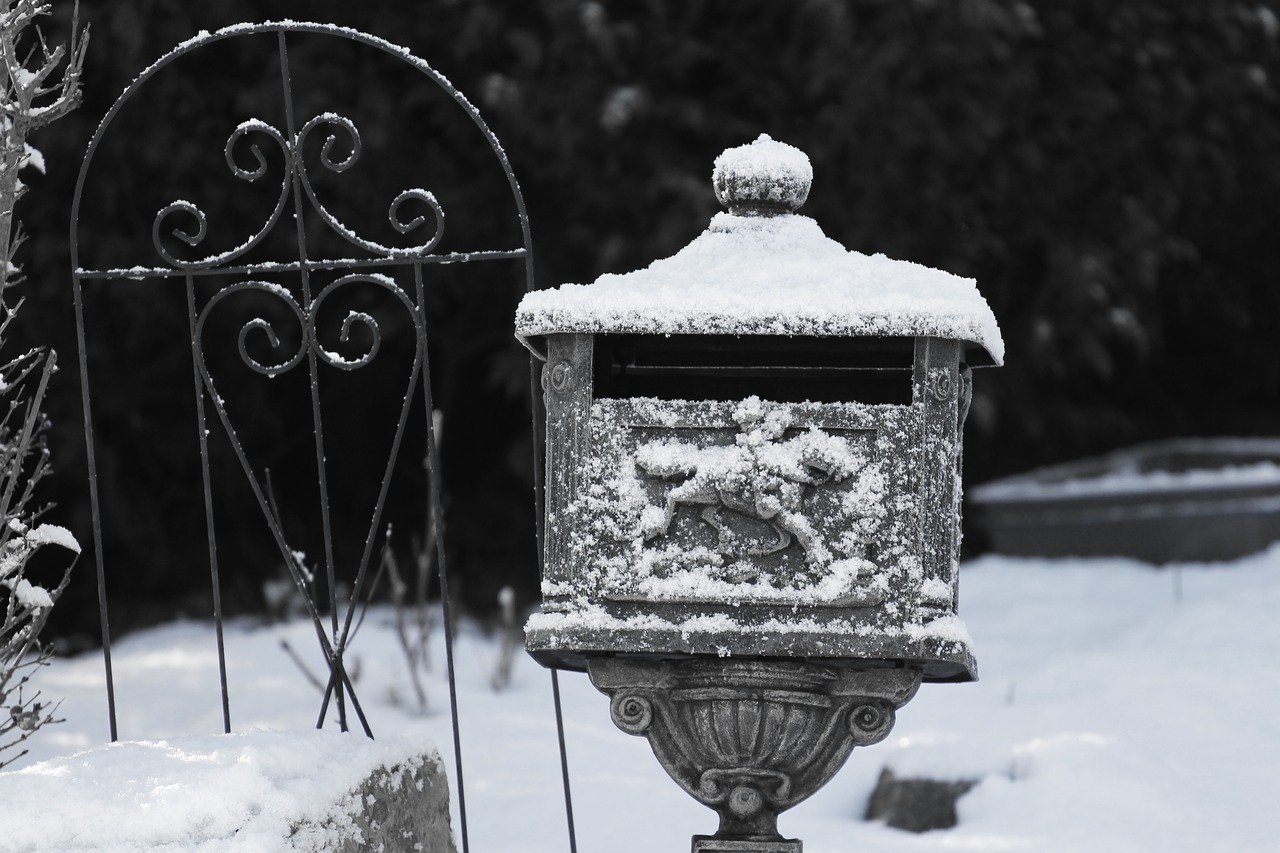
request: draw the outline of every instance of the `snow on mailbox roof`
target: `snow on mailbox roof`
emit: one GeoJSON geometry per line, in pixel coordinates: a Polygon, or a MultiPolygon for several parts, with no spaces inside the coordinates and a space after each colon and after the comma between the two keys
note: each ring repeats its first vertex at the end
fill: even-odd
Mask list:
{"type": "Polygon", "coordinates": [[[730,210],[713,217],[707,230],[674,255],[635,272],[603,275],[590,285],[571,284],[526,294],[516,313],[516,333],[522,338],[561,332],[679,334],[770,334],[820,336],[934,336],[968,341],[985,349],[996,365],[1003,362],[1004,346],[994,315],[973,280],[911,262],[851,251],[825,236],[814,220],[791,212],[806,200],[813,172],[806,154],[762,134],[754,143],[726,151],[716,160],[713,178],[716,195],[730,210]]]}

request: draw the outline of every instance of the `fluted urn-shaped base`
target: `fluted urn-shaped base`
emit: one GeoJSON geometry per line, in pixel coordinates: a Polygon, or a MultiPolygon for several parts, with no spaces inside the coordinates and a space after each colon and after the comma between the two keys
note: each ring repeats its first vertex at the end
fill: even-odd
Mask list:
{"type": "Polygon", "coordinates": [[[851,670],[807,661],[738,660],[692,657],[678,662],[604,658],[587,661],[592,683],[611,698],[611,719],[626,733],[645,736],[663,767],[686,792],[721,815],[716,835],[695,837],[694,851],[741,851],[745,853],[799,853],[800,842],[784,840],[777,830],[777,814],[811,796],[837,772],[855,746],[873,744],[888,736],[897,710],[914,695],[922,676],[910,669],[851,670]]]}

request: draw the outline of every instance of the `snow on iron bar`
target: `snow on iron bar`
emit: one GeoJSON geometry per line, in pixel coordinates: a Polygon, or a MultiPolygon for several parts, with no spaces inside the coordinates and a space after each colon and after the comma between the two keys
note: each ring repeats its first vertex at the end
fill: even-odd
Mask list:
{"type": "MultiPolygon", "coordinates": [[[[998,365],[1003,362],[1004,346],[996,320],[973,280],[915,263],[851,251],[826,236],[814,219],[797,214],[745,215],[718,213],[704,232],[676,254],[635,272],[603,275],[590,285],[570,284],[525,295],[516,314],[516,332],[522,338],[564,332],[671,334],[740,334],[828,336],[934,336],[968,341],[984,347],[998,365]]],[[[737,158],[753,168],[781,162],[774,176],[782,196],[771,198],[769,189],[755,186],[750,198],[770,198],[786,207],[789,184],[799,177],[792,147],[765,139],[746,147],[752,155],[737,158]]],[[[762,180],[758,172],[732,176],[745,184],[762,180]]]]}

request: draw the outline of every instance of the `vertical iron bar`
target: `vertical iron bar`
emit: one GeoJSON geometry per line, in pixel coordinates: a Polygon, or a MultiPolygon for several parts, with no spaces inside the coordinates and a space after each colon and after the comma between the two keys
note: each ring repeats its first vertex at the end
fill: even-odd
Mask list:
{"type": "MultiPolygon", "coordinates": [[[[451,84],[423,62],[393,45],[356,31],[324,25],[286,23],[234,27],[186,42],[162,58],[130,85],[110,109],[90,144],[77,179],[71,219],[71,255],[81,373],[87,457],[99,593],[99,615],[101,620],[111,734],[113,741],[118,737],[103,548],[103,524],[97,478],[93,430],[88,383],[86,334],[84,322],[81,286],[83,277],[100,277],[104,271],[82,269],[79,263],[77,241],[79,210],[86,176],[104,130],[111,124],[121,107],[150,76],[173,60],[210,42],[243,34],[273,32],[277,35],[289,139],[293,147],[286,155],[294,195],[301,282],[304,304],[304,322],[313,323],[310,269],[325,266],[308,261],[301,188],[307,178],[301,171],[301,152],[297,150],[297,136],[287,52],[287,33],[302,32],[341,36],[373,47],[406,60],[436,83],[467,112],[470,119],[479,127],[502,166],[514,198],[524,239],[524,251],[482,253],[474,259],[468,253],[459,257],[464,261],[486,259],[484,255],[524,257],[527,289],[534,287],[528,215],[510,164],[498,141],[471,105],[451,84]]],[[[317,626],[321,646],[328,659],[330,674],[328,694],[336,691],[341,725],[346,729],[345,701],[348,696],[364,722],[351,680],[345,669],[343,657],[349,636],[349,618],[340,634],[337,596],[335,548],[324,455],[324,435],[320,414],[317,368],[318,359],[310,329],[303,329],[308,338],[308,351],[322,517],[330,598],[332,642],[328,636],[313,596],[307,596],[307,608],[317,626]]],[[[197,406],[202,409],[198,425],[202,438],[209,421],[207,414],[210,403],[202,395],[207,391],[216,412],[226,429],[260,503],[264,503],[215,390],[211,378],[200,366],[196,379],[197,406]]],[[[215,558],[211,556],[211,576],[214,587],[214,605],[223,685],[224,727],[229,728],[229,700],[226,685],[225,654],[218,573],[215,558]]],[[[451,700],[454,707],[455,744],[459,742],[452,654],[452,620],[449,616],[448,578],[441,565],[444,603],[450,628],[445,641],[450,660],[451,700]]],[[[210,273],[212,269],[199,267],[191,270],[147,269],[146,274],[165,277],[185,274],[191,287],[191,276],[210,273]]],[[[438,467],[438,452],[435,434],[429,434],[431,465],[438,467]]],[[[206,516],[212,522],[211,479],[206,494],[206,516]]],[[[287,558],[288,549],[276,524],[272,532],[287,558]]],[[[431,508],[436,518],[441,512],[438,504],[438,475],[432,470],[436,485],[437,504],[431,508]]],[[[216,553],[216,537],[210,522],[209,530],[211,554],[216,553]]],[[[443,562],[442,543],[437,539],[436,546],[443,562]]],[[[253,271],[251,265],[234,271],[240,273],[253,271]]],[[[384,264],[392,259],[383,257],[373,262],[384,264]]],[[[424,383],[429,392],[429,380],[424,369],[424,383]]],[[[421,291],[421,267],[416,270],[421,291]]],[[[202,453],[208,455],[208,442],[202,446],[202,453]]],[[[428,413],[433,409],[428,399],[428,413]]],[[[278,217],[273,215],[271,226],[278,217]]],[[[211,464],[206,457],[206,468],[211,464]]]]}
{"type": "Polygon", "coordinates": [[[369,724],[356,695],[354,686],[344,668],[340,673],[341,684],[336,688],[332,678],[326,686],[324,702],[316,725],[317,729],[322,728],[326,715],[326,711],[329,699],[335,689],[339,688],[344,685],[351,698],[353,708],[365,734],[371,740],[375,739],[369,724]]]}
{"type": "MultiPolygon", "coordinates": [[[[545,497],[544,493],[545,473],[544,451],[545,445],[545,419],[544,406],[540,405],[541,371],[538,361],[531,357],[531,402],[534,443],[535,523],[536,544],[540,569],[544,556],[545,497]]],[[[558,675],[559,669],[552,667],[550,671],[556,727],[562,776],[562,784],[569,841],[570,853],[576,853],[576,834],[572,803],[571,784],[558,675]]],[[[532,290],[531,275],[529,283],[532,290]]]]}
{"type": "MultiPolygon", "coordinates": [[[[541,404],[541,371],[539,362],[531,357],[531,395],[532,425],[534,441],[535,533],[540,574],[545,553],[544,546],[545,501],[544,486],[546,473],[545,468],[545,406],[541,404]]],[[[562,784],[569,841],[570,853],[576,853],[576,835],[572,804],[571,784],[558,675],[558,669],[551,667],[550,674],[562,776],[562,784]]],[[[530,290],[534,289],[531,270],[528,282],[530,290]]]]}
{"type": "MultiPolygon", "coordinates": [[[[330,681],[334,682],[340,729],[348,731],[342,676],[345,672],[343,657],[345,650],[340,644],[336,582],[323,434],[318,384],[317,361],[313,347],[308,346],[307,357],[309,373],[321,516],[334,652],[331,662],[330,681]]],[[[308,323],[313,323],[312,302],[306,245],[304,214],[304,192],[301,184],[302,154],[297,145],[297,131],[293,105],[285,32],[281,30],[277,34],[284,95],[287,134],[294,161],[291,171],[304,309],[308,323]]]]}
{"type": "Polygon", "coordinates": [[[462,853],[469,853],[469,843],[465,799],[465,792],[453,649],[453,629],[448,582],[448,574],[445,559],[443,518],[440,513],[440,484],[438,447],[435,435],[429,359],[429,340],[426,328],[425,295],[421,263],[414,263],[416,298],[421,317],[422,334],[419,343],[422,349],[422,377],[427,424],[427,459],[429,508],[434,524],[438,576],[440,582],[445,638],[446,663],[454,746],[462,845],[462,853]]]}
{"type": "MultiPolygon", "coordinates": [[[[409,415],[411,411],[419,374],[423,368],[423,347],[416,346],[414,361],[410,373],[410,379],[392,442],[366,538],[337,646],[344,649],[351,633],[358,602],[363,591],[372,557],[373,547],[381,529],[381,522],[391,481],[394,475],[395,465],[400,456],[402,443],[409,415]]],[[[413,308],[415,343],[419,343],[425,338],[425,321],[420,303],[413,308]]],[[[359,713],[359,701],[353,690],[350,696],[353,705],[359,713]]]]}
{"type": "Polygon", "coordinates": [[[569,838],[570,853],[576,853],[576,835],[572,804],[569,772],[558,676],[558,669],[552,667],[550,671],[562,773],[562,781],[569,838]]]}
{"type": "Polygon", "coordinates": [[[202,351],[196,344],[196,325],[197,317],[193,275],[187,274],[186,279],[197,423],[197,428],[205,503],[206,525],[220,683],[224,729],[224,733],[231,733],[229,698],[218,563],[213,508],[207,422],[204,404],[204,390],[199,363],[202,351]]]}
{"type": "MultiPolygon", "coordinates": [[[[118,741],[118,733],[105,576],[103,548],[103,540],[96,468],[94,435],[91,411],[85,328],[80,277],[76,274],[73,278],[73,292],[81,383],[81,399],[83,411],[89,490],[99,603],[99,612],[102,637],[110,736],[112,742],[118,741]]],[[[73,253],[76,245],[73,239],[73,253]]]]}
{"type": "MultiPolygon", "coordinates": [[[[268,522],[268,531],[274,539],[281,557],[300,591],[305,591],[305,585],[278,521],[279,514],[254,473],[220,397],[214,392],[212,396],[213,407],[217,414],[260,510],[268,522]]],[[[354,688],[345,670],[334,666],[335,655],[329,638],[325,631],[323,618],[315,602],[310,597],[303,595],[303,604],[315,628],[318,642],[332,673],[337,669],[341,681],[331,679],[331,685],[345,685],[349,694],[354,696],[354,688]]],[[[198,362],[202,379],[206,387],[213,391],[214,383],[202,358],[198,362]]],[[[196,346],[200,347],[200,337],[208,310],[207,305],[196,325],[196,346]]],[[[217,299],[237,286],[231,285],[212,298],[217,299]]],[[[300,322],[305,320],[300,308],[298,315],[300,322]]]]}

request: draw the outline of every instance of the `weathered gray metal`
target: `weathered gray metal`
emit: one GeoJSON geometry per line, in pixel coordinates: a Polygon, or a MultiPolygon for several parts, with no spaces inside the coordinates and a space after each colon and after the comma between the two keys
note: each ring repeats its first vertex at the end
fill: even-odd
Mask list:
{"type": "Polygon", "coordinates": [[[548,480],[543,612],[530,623],[526,640],[537,658],[580,669],[588,652],[635,652],[882,659],[916,662],[931,680],[971,679],[974,662],[954,622],[959,494],[956,475],[959,417],[969,386],[960,368],[957,342],[925,338],[913,343],[912,402],[903,406],[844,402],[686,401],[645,398],[593,398],[590,371],[592,335],[550,335],[547,340],[548,480]],[[684,459],[680,468],[661,457],[667,449],[684,459]]]}
{"type": "MultiPolygon", "coordinates": [[[[967,638],[955,617],[961,429],[971,390],[969,364],[991,363],[999,342],[977,335],[961,339],[942,312],[918,311],[868,322],[835,304],[810,336],[774,333],[779,323],[712,310],[706,324],[671,325],[669,303],[630,311],[575,307],[575,290],[527,296],[517,326],[545,364],[548,464],[543,607],[527,626],[528,649],[543,662],[580,669],[592,653],[719,654],[897,661],[921,668],[927,680],[968,680],[975,675],[967,638]],[[872,329],[878,334],[849,334],[839,323],[872,329]]],[[[716,187],[730,208],[699,241],[722,232],[784,265],[793,230],[812,221],[789,212],[808,190],[785,171],[778,186],[761,188],[758,176],[721,169],[716,187]]],[[[990,309],[952,277],[938,272],[938,280],[980,305],[974,313],[990,309]]],[[[687,281],[688,289],[736,288],[738,280],[687,281]]],[[[902,263],[907,275],[920,276],[922,267],[902,263]]],[[[802,241],[797,261],[811,264],[802,241]]],[[[623,291],[628,275],[609,281],[623,291]]],[[[833,262],[850,264],[842,249],[833,262]]]]}
{"type": "Polygon", "coordinates": [[[812,171],[804,154],[764,137],[717,160],[713,186],[728,210],[681,253],[638,272],[526,295],[517,314],[517,334],[541,360],[548,429],[542,610],[526,624],[527,648],[544,665],[584,669],[611,700],[612,719],[624,732],[646,735],[661,764],[688,793],[721,814],[716,836],[695,838],[694,851],[798,853],[801,844],[777,834],[776,814],[811,794],[839,768],[854,746],[879,741],[921,681],[964,681],[976,677],[967,634],[956,615],[960,506],[960,447],[974,366],[999,363],[1003,350],[994,319],[971,281],[920,266],[849,253],[794,211],[807,197],[812,171]]]}

